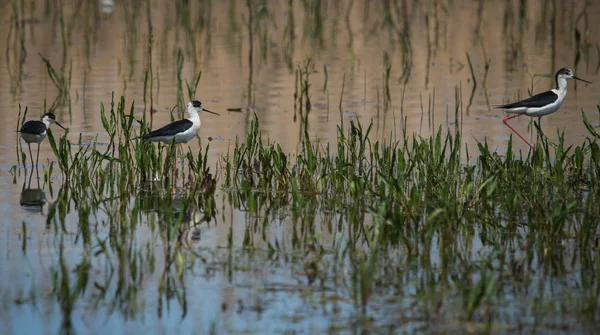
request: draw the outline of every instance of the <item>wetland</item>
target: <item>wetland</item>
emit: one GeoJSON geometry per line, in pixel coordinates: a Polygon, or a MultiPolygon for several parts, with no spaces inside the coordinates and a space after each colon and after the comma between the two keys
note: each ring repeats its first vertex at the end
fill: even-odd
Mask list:
{"type": "Polygon", "coordinates": [[[0,0],[0,42],[6,49],[0,56],[0,114],[3,118],[0,143],[0,332],[4,334],[186,333],[205,334],[584,333],[598,333],[600,318],[600,181],[600,25],[600,3],[593,1],[539,0],[533,1],[422,1],[298,0],[161,1],[0,0]],[[503,124],[504,110],[493,108],[555,87],[554,72],[565,66],[593,84],[569,81],[569,92],[560,110],[539,120],[522,115],[510,124],[537,146],[535,153],[503,124]],[[199,136],[182,145],[145,142],[137,137],[185,116],[185,105],[193,99],[220,115],[203,114],[199,136]],[[37,119],[51,111],[66,130],[54,126],[40,145],[39,165],[32,165],[27,146],[17,132],[25,121],[37,119]]]}

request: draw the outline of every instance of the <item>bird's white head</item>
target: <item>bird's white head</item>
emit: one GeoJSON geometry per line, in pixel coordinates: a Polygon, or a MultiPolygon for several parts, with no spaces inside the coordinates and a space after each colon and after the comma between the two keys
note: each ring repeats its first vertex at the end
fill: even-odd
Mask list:
{"type": "Polygon", "coordinates": [[[51,123],[52,124],[56,124],[63,129],[66,130],[61,124],[56,121],[56,116],[52,113],[46,113],[42,115],[41,120],[45,125],[46,123],[46,127],[49,127],[51,123]]]}
{"type": "Polygon", "coordinates": [[[589,81],[576,77],[571,69],[567,68],[562,68],[556,73],[555,78],[558,90],[565,90],[567,85],[567,79],[573,79],[582,81],[591,84],[589,81]]]}
{"type": "Polygon", "coordinates": [[[193,116],[198,114],[203,111],[211,113],[216,115],[220,115],[219,114],[203,108],[201,102],[197,100],[193,100],[188,103],[187,108],[188,113],[190,117],[194,117],[193,116]]]}

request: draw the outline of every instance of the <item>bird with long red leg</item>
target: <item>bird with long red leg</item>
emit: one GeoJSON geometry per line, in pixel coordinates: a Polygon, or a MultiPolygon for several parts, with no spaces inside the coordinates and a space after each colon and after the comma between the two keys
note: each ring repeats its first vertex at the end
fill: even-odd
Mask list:
{"type": "Polygon", "coordinates": [[[567,94],[567,79],[573,79],[582,81],[591,85],[589,81],[576,77],[573,73],[571,69],[566,68],[562,68],[555,74],[556,88],[533,96],[529,98],[516,102],[508,104],[496,106],[497,108],[501,108],[514,115],[508,116],[503,119],[503,123],[515,133],[535,151],[535,147],[531,144],[520,134],[512,127],[508,124],[508,120],[524,115],[531,117],[538,117],[538,124],[541,128],[541,120],[542,116],[551,114],[559,110],[567,94]]]}

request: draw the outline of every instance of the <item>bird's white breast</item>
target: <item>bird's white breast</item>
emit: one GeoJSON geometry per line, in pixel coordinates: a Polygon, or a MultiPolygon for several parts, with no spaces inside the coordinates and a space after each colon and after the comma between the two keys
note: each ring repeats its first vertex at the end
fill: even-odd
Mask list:
{"type": "Polygon", "coordinates": [[[161,142],[169,144],[173,141],[175,144],[188,143],[191,139],[195,137],[199,130],[200,124],[199,120],[190,120],[193,122],[192,126],[184,131],[173,136],[155,136],[150,138],[149,141],[154,142],[161,142]]]}
{"type": "Polygon", "coordinates": [[[186,143],[196,136],[198,132],[200,127],[199,122],[194,122],[193,126],[181,133],[176,135],[175,138],[175,143],[186,143]]]}
{"type": "Polygon", "coordinates": [[[545,106],[541,107],[532,108],[528,108],[526,115],[534,117],[539,117],[554,113],[560,108],[566,96],[567,90],[562,90],[552,89],[551,91],[557,95],[558,97],[554,102],[545,106]]]}
{"type": "Polygon", "coordinates": [[[47,132],[45,130],[44,132],[40,134],[20,133],[21,137],[25,142],[30,143],[38,143],[38,144],[42,142],[46,136],[47,132]]]}

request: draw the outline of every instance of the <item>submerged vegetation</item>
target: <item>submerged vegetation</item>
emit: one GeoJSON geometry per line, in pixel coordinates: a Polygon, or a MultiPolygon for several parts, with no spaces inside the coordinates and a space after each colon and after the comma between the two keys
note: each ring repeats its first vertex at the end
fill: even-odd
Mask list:
{"type": "MultiPolygon", "coordinates": [[[[35,227],[26,215],[8,230],[7,256],[0,259],[5,275],[0,277],[0,321],[40,321],[42,329],[84,333],[98,323],[121,332],[127,325],[164,326],[164,332],[320,333],[471,332],[507,332],[594,331],[600,320],[600,182],[600,135],[586,112],[575,118],[587,128],[587,137],[566,140],[561,129],[547,137],[535,121],[528,124],[539,137],[536,153],[516,151],[511,138],[470,137],[474,118],[502,124],[491,109],[495,102],[523,94],[506,90],[507,77],[528,73],[526,95],[541,90],[537,83],[567,58],[580,70],[599,73],[600,49],[591,24],[593,3],[507,1],[493,5],[481,0],[467,6],[449,1],[343,1],[311,0],[276,2],[261,0],[229,1],[110,1],[88,2],[46,0],[42,3],[15,1],[6,4],[9,27],[5,55],[12,94],[18,95],[30,76],[45,84],[43,109],[71,121],[70,131],[47,135],[54,158],[35,169],[41,177],[35,184],[21,142],[16,142],[10,177],[25,211],[40,209],[43,227],[35,227]],[[157,127],[157,117],[180,119],[187,100],[199,99],[228,104],[223,128],[207,134],[183,146],[148,143],[135,137],[157,127]],[[528,44],[549,47],[547,67],[521,68],[531,52],[528,44]],[[36,24],[37,16],[51,24],[53,41],[63,46],[60,52],[46,51],[36,24]],[[105,42],[123,34],[122,54],[109,49],[110,62],[94,62],[105,42]],[[456,17],[470,23],[464,48],[452,51],[456,17]],[[44,80],[26,72],[32,57],[45,68],[44,80]],[[490,34],[489,15],[501,21],[498,35],[490,34]],[[325,123],[336,127],[332,135],[320,128],[325,123]],[[566,58],[558,48],[571,45],[566,58]],[[27,52],[37,43],[42,53],[27,52]],[[285,125],[284,140],[275,133],[285,125]]],[[[18,110],[16,129],[42,107],[31,105],[18,110]]]]}
{"type": "MultiPolygon", "coordinates": [[[[186,286],[199,268],[233,278],[246,273],[239,263],[247,256],[257,262],[267,261],[270,268],[283,262],[298,276],[296,289],[306,295],[324,294],[330,296],[324,306],[357,312],[361,317],[376,317],[375,327],[400,327],[411,320],[433,320],[450,325],[457,319],[492,331],[497,323],[510,322],[509,329],[537,329],[552,314],[557,327],[572,326],[574,317],[585,330],[595,321],[600,288],[596,258],[599,218],[600,136],[583,116],[592,137],[579,146],[565,147],[562,133],[555,144],[542,135],[536,156],[514,156],[511,140],[503,157],[490,150],[485,142],[472,149],[461,145],[461,134],[438,132],[430,139],[404,133],[399,140],[370,141],[373,126],[351,121],[347,133],[338,128],[337,142],[323,145],[306,131],[295,154],[284,153],[279,145],[262,137],[258,117],[253,118],[246,139],[233,142],[232,150],[214,167],[206,165],[208,148],[180,156],[187,167],[172,179],[169,163],[174,148],[131,140],[135,116],[123,97],[106,110],[101,106],[101,120],[111,141],[106,145],[71,143],[66,135],[49,139],[65,181],[48,210],[46,223],[60,241],[70,235],[81,240],[86,255],[72,272],[67,266],[61,246],[57,265],[52,270],[54,292],[64,316],[63,328],[71,328],[71,316],[78,300],[86,300],[134,315],[139,307],[141,282],[157,273],[156,262],[163,264],[159,286],[159,313],[163,313],[162,300],[176,300],[184,317],[187,313],[186,286]],[[224,203],[247,214],[241,246],[233,244],[241,230],[229,225],[224,250],[194,246],[204,228],[220,224],[216,195],[221,195],[224,203]],[[150,240],[141,245],[129,239],[141,228],[158,237],[164,252],[160,262],[152,250],[158,241],[150,240]],[[566,295],[559,306],[549,303],[545,283],[564,282],[553,294],[566,295]],[[291,237],[279,236],[276,222],[291,222],[291,237]],[[93,263],[108,265],[105,279],[92,275],[93,263]],[[380,319],[377,311],[383,308],[396,317],[380,319]],[[70,225],[67,217],[75,215],[77,226],[70,225]],[[173,195],[171,187],[180,187],[173,195]]],[[[52,163],[44,179],[52,189],[52,163]]],[[[24,301],[36,301],[23,296],[24,301]]]]}

